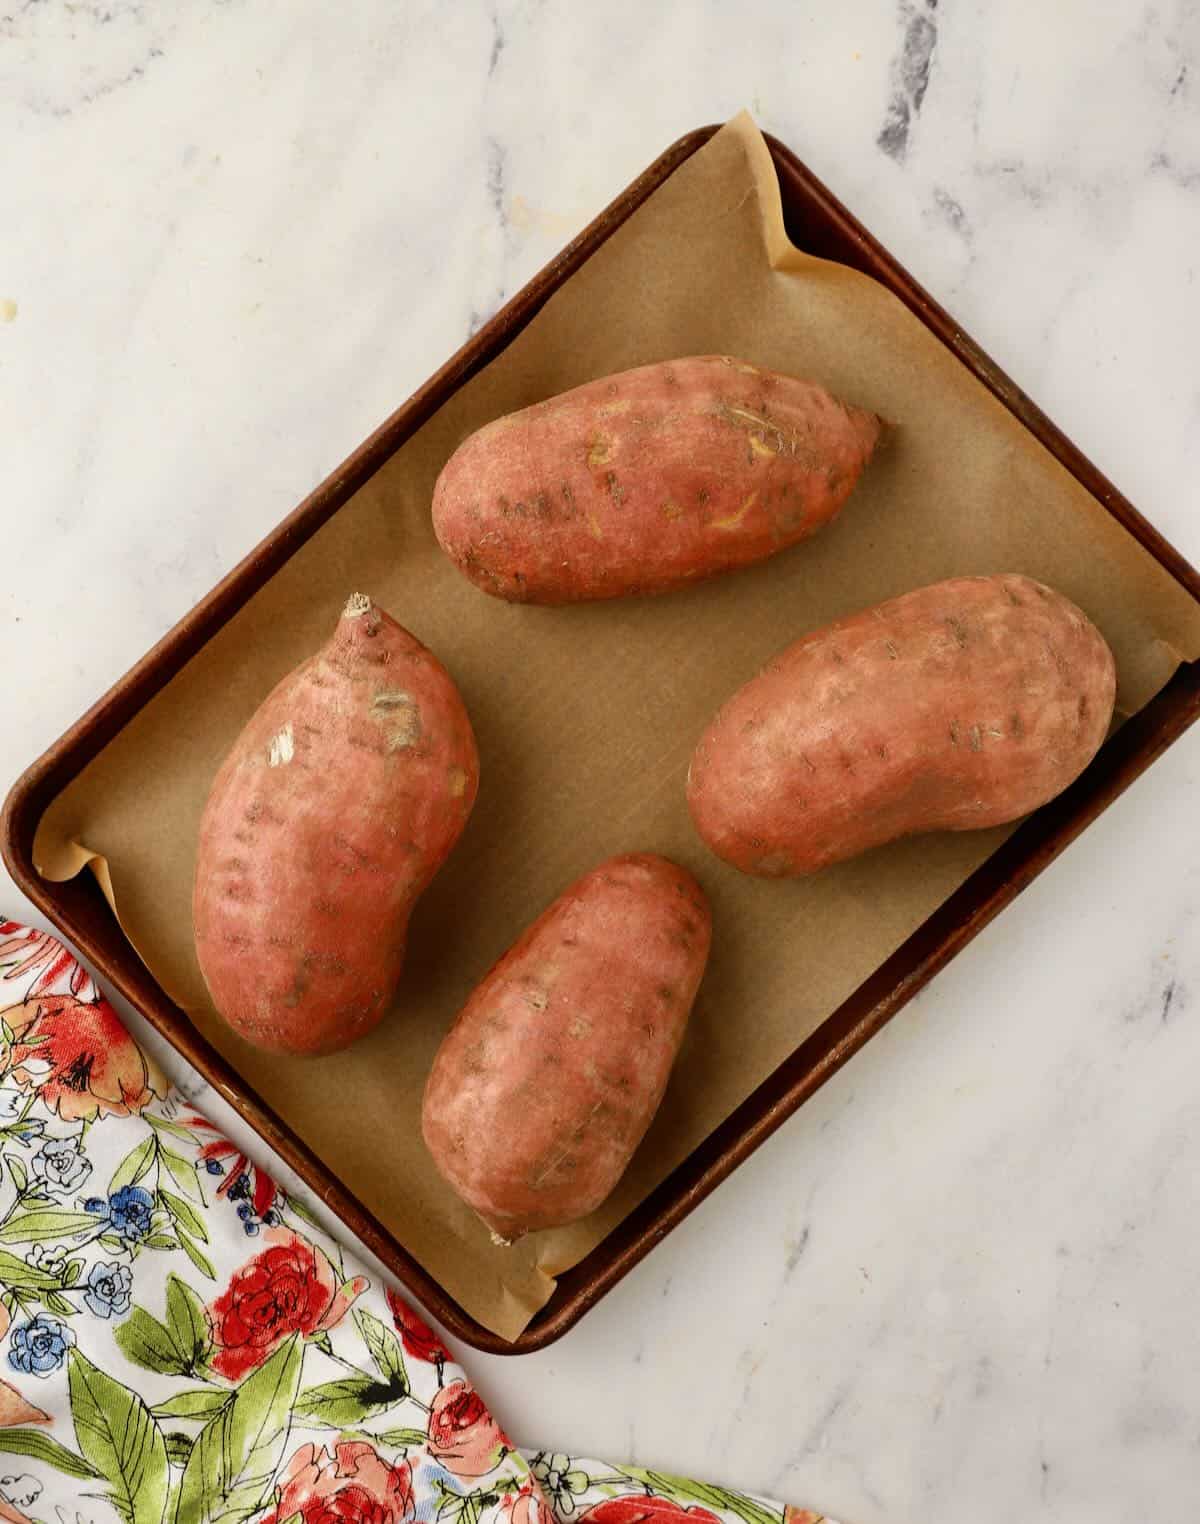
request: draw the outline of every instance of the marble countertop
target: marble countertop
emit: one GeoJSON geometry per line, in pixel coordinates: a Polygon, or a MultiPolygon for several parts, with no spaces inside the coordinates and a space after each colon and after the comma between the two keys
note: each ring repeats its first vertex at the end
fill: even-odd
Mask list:
{"type": "MultiPolygon", "coordinates": [[[[841,0],[841,4],[671,5],[288,0],[13,0],[0,12],[0,496],[4,565],[0,778],[12,779],[520,284],[679,133],[745,107],[800,154],[1186,555],[1200,562],[1200,362],[1200,10],[1189,0],[1012,0],[841,0]]],[[[1200,1323],[1194,1307],[1200,1232],[1200,860],[1194,847],[1200,728],[1184,739],[563,1343],[518,1361],[467,1355],[482,1388],[521,1441],[652,1464],[787,1497],[856,1524],[1184,1521],[1200,1502],[1200,1323]]],[[[6,880],[4,909],[33,915],[6,880]]]]}

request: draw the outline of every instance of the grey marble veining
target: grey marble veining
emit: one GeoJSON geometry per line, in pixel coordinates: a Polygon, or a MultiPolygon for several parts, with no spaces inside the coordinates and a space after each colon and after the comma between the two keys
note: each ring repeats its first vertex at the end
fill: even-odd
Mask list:
{"type": "MultiPolygon", "coordinates": [[[[607,201],[679,133],[747,106],[813,168],[1184,552],[1200,561],[1200,362],[1200,8],[1190,1],[846,0],[839,4],[608,3],[260,0],[11,0],[0,4],[0,512],[4,539],[3,658],[9,718],[0,735],[0,774],[12,778],[607,201]]],[[[856,1524],[1185,1523],[1200,1509],[1199,1325],[1194,1308],[1200,1238],[1200,859],[1194,849],[1200,734],[1178,745],[562,1344],[524,1360],[470,1359],[486,1393],[522,1440],[660,1465],[780,1494],[856,1524]]],[[[187,1091],[236,1133],[245,1130],[172,1059],[187,1091]]],[[[7,885],[4,908],[31,914],[7,885]]]]}
{"type": "Polygon", "coordinates": [[[892,86],[883,125],[876,139],[879,148],[895,160],[903,160],[907,154],[909,139],[927,91],[938,39],[937,0],[901,0],[899,15],[902,26],[901,41],[891,67],[892,86]]]}

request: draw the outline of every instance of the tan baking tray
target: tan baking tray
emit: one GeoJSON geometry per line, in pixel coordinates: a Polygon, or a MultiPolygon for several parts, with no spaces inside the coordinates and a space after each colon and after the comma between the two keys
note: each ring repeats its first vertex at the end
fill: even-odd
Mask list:
{"type": "MultiPolygon", "coordinates": [[[[1200,713],[1200,662],[1184,662],[1160,693],[1113,736],[1081,779],[1061,797],[1025,822],[751,1094],[581,1261],[559,1275],[555,1294],[514,1342],[501,1338],[472,1318],[246,1082],[166,995],[130,946],[91,875],[51,884],[34,871],[33,844],[38,823],[54,799],[168,682],[460,387],[506,348],[552,295],[717,129],[707,126],[680,139],[478,333],[16,783],[3,809],[3,854],[15,881],[104,977],[150,1019],[445,1325],[470,1344],[502,1354],[539,1349],[564,1333],[750,1153],[1130,783],[1200,713]]],[[[855,268],[883,284],[926,326],[1198,602],[1200,577],[786,148],[768,137],[789,236],[799,249],[855,268]]]]}

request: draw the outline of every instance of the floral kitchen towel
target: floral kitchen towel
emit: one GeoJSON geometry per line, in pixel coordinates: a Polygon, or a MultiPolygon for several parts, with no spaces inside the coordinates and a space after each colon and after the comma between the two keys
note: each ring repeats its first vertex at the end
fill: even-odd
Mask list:
{"type": "Polygon", "coordinates": [[[554,1524],[837,1524],[825,1515],[772,1502],[748,1494],[632,1466],[614,1466],[551,1453],[525,1451],[554,1524]]]}
{"type": "Polygon", "coordinates": [[[542,1452],[518,1453],[436,1336],[390,1287],[375,1285],[307,1211],[185,1102],[132,1038],[90,977],[57,939],[0,918],[0,1522],[75,1524],[535,1524],[672,1524],[816,1524],[820,1516],[635,1468],[606,1466],[542,1452]]]}

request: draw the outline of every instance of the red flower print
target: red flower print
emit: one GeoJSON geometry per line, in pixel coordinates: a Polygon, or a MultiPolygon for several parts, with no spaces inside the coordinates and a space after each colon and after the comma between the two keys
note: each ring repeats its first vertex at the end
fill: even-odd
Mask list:
{"type": "Polygon", "coordinates": [[[394,1290],[386,1288],[386,1299],[404,1350],[410,1357],[431,1363],[446,1363],[450,1358],[449,1353],[438,1337],[394,1290]]]}
{"type": "Polygon", "coordinates": [[[244,1153],[205,1118],[193,1114],[181,1116],[181,1124],[210,1139],[199,1147],[198,1165],[207,1175],[221,1179],[215,1194],[238,1204],[238,1213],[248,1235],[256,1236],[262,1226],[272,1227],[280,1224],[279,1208],[285,1204],[284,1194],[269,1174],[250,1161],[244,1153]]]}
{"type": "Polygon", "coordinates": [[[211,1368],[234,1383],[259,1366],[292,1332],[308,1335],[334,1327],[369,1283],[362,1276],[339,1286],[333,1265],[322,1251],[288,1229],[272,1229],[264,1235],[266,1247],[238,1270],[225,1291],[206,1309],[215,1345],[211,1368]]]}
{"type": "Polygon", "coordinates": [[[635,1495],[605,1500],[595,1505],[580,1516],[578,1524],[630,1524],[682,1524],[685,1518],[696,1524],[721,1524],[716,1515],[698,1505],[686,1508],[667,1498],[645,1495],[635,1495]]]}
{"type": "Polygon", "coordinates": [[[30,980],[20,994],[21,1001],[49,992],[73,994],[88,1003],[99,999],[100,991],[85,970],[57,938],[0,916],[0,984],[16,985],[19,981],[30,980]]]}
{"type": "Polygon", "coordinates": [[[298,1517],[305,1524],[400,1524],[413,1518],[414,1508],[410,1469],[404,1461],[389,1466],[367,1442],[341,1442],[332,1451],[309,1442],[294,1453],[278,1482],[275,1508],[260,1524],[280,1524],[298,1517]]]}
{"type": "Polygon", "coordinates": [[[505,1493],[501,1499],[501,1516],[505,1524],[542,1524],[543,1519],[549,1516],[544,1506],[539,1489],[533,1479],[529,1478],[524,1482],[516,1493],[505,1493]]]}
{"type": "Polygon", "coordinates": [[[137,1045],[105,998],[85,1002],[74,996],[58,994],[36,997],[0,1012],[16,1038],[6,1060],[14,1081],[38,1092],[43,1103],[66,1121],[93,1120],[102,1115],[127,1116],[140,1112],[152,1099],[166,1097],[169,1085],[159,1069],[137,1045]]]}
{"type": "Polygon", "coordinates": [[[239,1195],[241,1186],[249,1200],[256,1216],[265,1217],[275,1203],[279,1190],[274,1180],[263,1170],[254,1165],[234,1144],[223,1139],[204,1145],[199,1152],[199,1162],[207,1168],[211,1161],[221,1165],[221,1170],[206,1170],[211,1174],[222,1173],[224,1177],[216,1192],[217,1196],[239,1195]]]}
{"type": "Polygon", "coordinates": [[[441,1388],[431,1406],[428,1434],[428,1449],[431,1456],[459,1478],[480,1477],[495,1468],[510,1447],[506,1437],[476,1392],[463,1380],[456,1380],[441,1388]]]}

